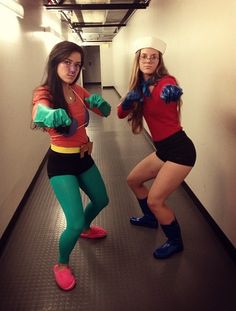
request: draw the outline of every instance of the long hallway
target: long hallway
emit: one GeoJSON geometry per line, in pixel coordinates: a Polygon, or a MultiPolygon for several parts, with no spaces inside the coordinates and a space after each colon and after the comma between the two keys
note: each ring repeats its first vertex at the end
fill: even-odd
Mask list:
{"type": "MultiPolygon", "coordinates": [[[[126,120],[119,120],[116,116],[116,106],[120,99],[113,89],[102,89],[102,96],[113,106],[110,118],[100,118],[92,114],[88,130],[90,138],[94,143],[93,156],[105,180],[110,200],[108,207],[94,221],[108,230],[108,236],[101,240],[79,240],[71,256],[71,266],[77,279],[77,286],[71,292],[63,292],[56,285],[53,278],[52,267],[57,260],[57,245],[60,234],[65,224],[62,212],[49,184],[45,165],[8,241],[0,260],[0,311],[59,311],[63,310],[78,311],[156,311],[160,310],[207,311],[219,310],[226,311],[236,310],[235,292],[236,286],[236,269],[235,264],[212,229],[183,188],[181,186],[169,199],[169,204],[174,210],[181,225],[185,246],[185,251],[167,260],[159,261],[153,258],[152,251],[165,240],[161,230],[142,228],[130,225],[129,216],[141,214],[136,201],[126,183],[126,176],[136,163],[154,149],[145,135],[132,135],[126,120]]],[[[82,193],[83,203],[87,204],[87,197],[82,193]]],[[[100,93],[100,88],[89,90],[100,93]]]]}

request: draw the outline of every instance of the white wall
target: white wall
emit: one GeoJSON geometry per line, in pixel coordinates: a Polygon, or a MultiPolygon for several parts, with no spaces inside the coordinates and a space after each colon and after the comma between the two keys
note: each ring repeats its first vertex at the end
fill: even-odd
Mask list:
{"type": "MultiPolygon", "coordinates": [[[[49,13],[44,10],[40,9],[38,5],[41,1],[36,0],[28,3],[25,9],[24,19],[20,19],[13,14],[2,7],[0,9],[0,57],[1,61],[0,98],[0,139],[1,143],[0,154],[0,167],[1,175],[0,198],[0,236],[2,235],[11,219],[33,178],[49,147],[49,141],[48,136],[39,131],[33,131],[30,128],[32,90],[41,83],[48,54],[52,47],[59,41],[64,39],[73,40],[72,35],[68,34],[68,29],[63,29],[54,13],[49,13]],[[53,34],[44,31],[47,26],[54,27],[53,34]],[[58,37],[54,33],[65,33],[66,35],[58,37]]],[[[23,4],[29,1],[21,1],[23,4]]]]}
{"type": "Polygon", "coordinates": [[[106,43],[100,45],[100,49],[101,69],[101,81],[102,87],[114,86],[113,77],[113,69],[112,44],[108,43],[106,43]]]}
{"type": "Polygon", "coordinates": [[[184,91],[183,99],[182,120],[184,128],[196,145],[198,157],[196,165],[186,180],[187,183],[211,216],[232,243],[236,246],[236,169],[235,165],[236,153],[236,94],[235,90],[236,80],[236,0],[230,0],[226,1],[206,0],[156,0],[151,2],[148,9],[136,12],[127,27],[122,29],[115,38],[113,43],[114,75],[114,85],[122,97],[127,90],[132,61],[130,57],[132,43],[138,36],[149,35],[157,36],[167,42],[167,50],[164,57],[167,67],[172,74],[176,76],[184,91]]]}

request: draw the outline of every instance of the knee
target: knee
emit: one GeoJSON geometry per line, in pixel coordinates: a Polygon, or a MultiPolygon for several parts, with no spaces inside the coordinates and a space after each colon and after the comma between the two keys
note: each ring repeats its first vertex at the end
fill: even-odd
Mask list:
{"type": "Polygon", "coordinates": [[[109,203],[109,198],[107,194],[102,197],[100,197],[99,201],[95,202],[94,202],[99,210],[101,210],[106,207],[109,203]]]}
{"type": "Polygon", "coordinates": [[[127,184],[131,187],[131,185],[133,181],[132,177],[129,175],[128,175],[126,180],[127,184]]]}
{"type": "Polygon", "coordinates": [[[106,207],[109,203],[109,198],[107,194],[106,196],[104,196],[102,204],[103,207],[106,207]]]}
{"type": "Polygon", "coordinates": [[[164,203],[163,199],[157,196],[155,196],[149,195],[147,201],[149,207],[152,212],[157,213],[158,213],[158,212],[162,207],[164,203]]]}
{"type": "Polygon", "coordinates": [[[135,177],[135,176],[130,174],[130,176],[129,174],[126,180],[128,185],[131,189],[137,186],[138,183],[135,177]]]}
{"type": "Polygon", "coordinates": [[[84,215],[82,216],[78,219],[74,220],[74,222],[72,223],[67,224],[67,228],[74,232],[74,235],[78,237],[82,231],[85,225],[85,219],[84,215]]]}

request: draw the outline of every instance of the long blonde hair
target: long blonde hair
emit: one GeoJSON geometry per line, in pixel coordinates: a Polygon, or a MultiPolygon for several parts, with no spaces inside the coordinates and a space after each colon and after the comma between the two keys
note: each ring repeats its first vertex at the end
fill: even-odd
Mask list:
{"type": "MultiPolygon", "coordinates": [[[[132,110],[129,115],[128,120],[131,126],[133,134],[138,134],[142,131],[143,127],[143,104],[139,102],[135,102],[132,110]]],[[[141,49],[137,52],[136,52],[134,61],[131,74],[129,85],[129,91],[134,90],[140,90],[141,92],[141,82],[143,78],[143,75],[139,67],[139,61],[141,49]]],[[[162,53],[158,52],[159,54],[159,63],[154,73],[152,78],[154,82],[156,82],[166,75],[169,75],[168,71],[165,66],[162,55],[162,53]]],[[[180,105],[178,105],[179,112],[180,114],[180,105]]]]}

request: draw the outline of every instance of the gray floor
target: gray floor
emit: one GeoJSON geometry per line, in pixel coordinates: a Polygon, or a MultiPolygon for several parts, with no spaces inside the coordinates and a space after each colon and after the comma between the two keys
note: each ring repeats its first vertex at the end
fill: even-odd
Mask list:
{"type": "MultiPolygon", "coordinates": [[[[185,251],[167,260],[158,261],[152,257],[153,250],[164,241],[163,233],[159,230],[135,227],[129,224],[129,217],[140,213],[135,199],[126,184],[126,176],[134,165],[154,149],[144,135],[132,135],[126,121],[116,119],[116,106],[119,100],[117,95],[112,89],[104,89],[101,94],[113,105],[111,118],[105,119],[92,115],[88,133],[94,144],[94,158],[104,178],[110,199],[109,205],[97,218],[95,223],[106,228],[109,233],[106,239],[97,241],[79,240],[71,256],[71,265],[77,278],[77,287],[69,292],[62,292],[55,284],[51,268],[57,259],[57,245],[60,234],[65,224],[63,215],[50,187],[44,167],[12,233],[0,260],[0,310],[45,311],[75,310],[80,311],[155,311],[162,310],[211,311],[215,310],[230,311],[236,310],[236,269],[235,264],[213,231],[181,186],[168,200],[174,210],[181,225],[185,244],[185,251]]],[[[82,194],[85,205],[88,199],[82,194]]],[[[92,91],[100,92],[99,88],[92,91]]]]}

